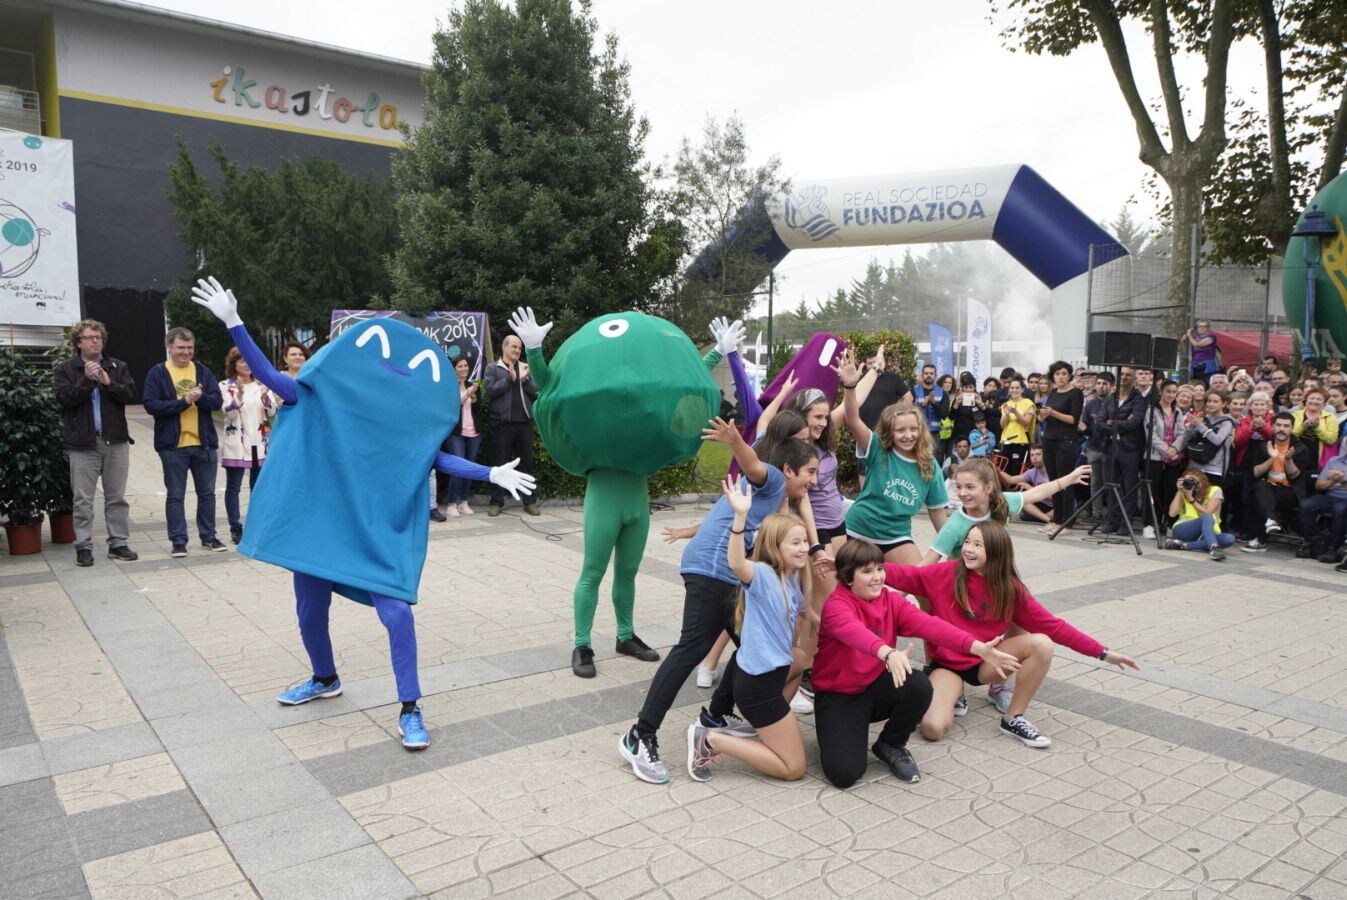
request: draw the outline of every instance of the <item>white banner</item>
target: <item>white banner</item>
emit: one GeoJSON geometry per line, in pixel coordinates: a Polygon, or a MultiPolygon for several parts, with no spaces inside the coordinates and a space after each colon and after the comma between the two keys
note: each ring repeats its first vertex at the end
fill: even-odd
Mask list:
{"type": "Polygon", "coordinates": [[[0,131],[0,323],[22,325],[67,326],[78,321],[80,308],[72,142],[16,132],[0,131]]]}
{"type": "Polygon", "coordinates": [[[796,181],[789,194],[768,205],[778,237],[790,248],[871,246],[883,244],[990,239],[1011,182],[1020,166],[1010,165],[984,168],[856,178],[796,181]]]}
{"type": "Polygon", "coordinates": [[[970,297],[967,302],[967,336],[966,340],[968,369],[975,377],[978,390],[981,390],[984,380],[993,376],[991,357],[992,345],[992,321],[990,312],[984,304],[970,297]]]}

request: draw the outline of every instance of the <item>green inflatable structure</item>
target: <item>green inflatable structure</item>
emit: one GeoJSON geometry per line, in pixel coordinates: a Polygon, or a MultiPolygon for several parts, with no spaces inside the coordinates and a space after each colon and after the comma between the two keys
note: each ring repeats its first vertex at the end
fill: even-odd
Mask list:
{"type": "MultiPolygon", "coordinates": [[[[1336,235],[1319,237],[1320,254],[1316,272],[1312,349],[1322,365],[1324,357],[1347,356],[1347,227],[1347,172],[1343,172],[1314,196],[1307,212],[1316,209],[1325,215],[1325,224],[1336,228],[1336,235]]],[[[1307,289],[1306,242],[1315,239],[1293,236],[1287,246],[1283,276],[1283,300],[1288,323],[1296,330],[1298,346],[1303,336],[1307,289]]],[[[1306,217],[1302,213],[1297,229],[1305,223],[1306,217]]]]}

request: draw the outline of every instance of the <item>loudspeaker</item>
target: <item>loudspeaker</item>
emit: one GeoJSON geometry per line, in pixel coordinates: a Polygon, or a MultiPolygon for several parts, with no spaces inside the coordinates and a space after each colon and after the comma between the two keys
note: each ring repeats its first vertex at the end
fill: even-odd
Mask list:
{"type": "Polygon", "coordinates": [[[1092,332],[1088,335],[1087,348],[1088,364],[1092,366],[1106,366],[1133,365],[1150,366],[1152,358],[1152,339],[1150,335],[1143,333],[1108,331],[1092,332]]]}
{"type": "Polygon", "coordinates": [[[1179,344],[1178,340],[1164,337],[1153,337],[1152,342],[1152,355],[1151,360],[1152,368],[1168,371],[1175,371],[1178,367],[1178,360],[1179,344]]]}

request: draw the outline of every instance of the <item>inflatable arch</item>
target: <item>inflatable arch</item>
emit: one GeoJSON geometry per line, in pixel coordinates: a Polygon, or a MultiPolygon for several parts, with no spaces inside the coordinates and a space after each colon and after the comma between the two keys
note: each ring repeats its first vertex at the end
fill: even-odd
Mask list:
{"type": "MultiPolygon", "coordinates": [[[[1315,300],[1312,347],[1315,357],[1347,356],[1347,225],[1347,171],[1335,178],[1314,196],[1310,205],[1325,214],[1327,224],[1336,227],[1336,236],[1320,238],[1321,251],[1315,278],[1315,300]]],[[[1304,237],[1291,237],[1286,251],[1283,278],[1283,301],[1288,322],[1298,335],[1295,345],[1298,352],[1303,337],[1307,279],[1304,237]]],[[[1303,214],[1296,225],[1304,224],[1303,214]]]]}
{"type": "MultiPolygon", "coordinates": [[[[740,212],[738,231],[762,236],[754,251],[774,266],[793,250],[975,240],[994,240],[1051,290],[1055,357],[1083,361],[1087,343],[1087,292],[1092,245],[1095,267],[1114,264],[1127,255],[1127,250],[1027,165],[1004,165],[993,167],[845,179],[801,180],[790,194],[740,212]]],[[[691,266],[693,272],[710,274],[713,257],[708,247],[691,266]]]]}

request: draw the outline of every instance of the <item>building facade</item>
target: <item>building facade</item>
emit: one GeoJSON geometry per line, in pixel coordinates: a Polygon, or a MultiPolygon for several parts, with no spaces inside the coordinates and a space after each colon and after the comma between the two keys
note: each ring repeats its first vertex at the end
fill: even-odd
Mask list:
{"type": "MultiPolygon", "coordinates": [[[[0,126],[73,142],[81,312],[104,320],[114,333],[116,350],[139,372],[162,359],[163,298],[175,280],[193,271],[192,249],[182,245],[167,197],[168,169],[180,138],[208,172],[214,170],[206,151],[217,140],[238,164],[272,167],[285,157],[323,157],[354,173],[388,177],[393,154],[402,144],[400,125],[419,125],[423,101],[422,66],[115,0],[8,0],[0,9],[0,101],[9,91],[10,104],[0,103],[0,126]],[[150,335],[133,353],[132,335],[150,335]]],[[[44,344],[60,339],[52,328],[10,322],[17,343],[44,344]]]]}

